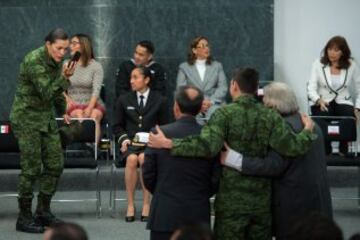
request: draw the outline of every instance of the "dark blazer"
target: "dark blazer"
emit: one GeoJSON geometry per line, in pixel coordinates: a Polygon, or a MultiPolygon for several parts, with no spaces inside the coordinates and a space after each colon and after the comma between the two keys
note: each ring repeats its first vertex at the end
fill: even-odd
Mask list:
{"type": "MultiPolygon", "coordinates": [[[[155,149],[147,148],[145,151],[145,160],[142,170],[143,178],[145,186],[153,195],[147,228],[153,231],[164,232],[172,232],[180,226],[187,223],[204,223],[210,225],[210,204],[209,199],[216,190],[220,176],[221,168],[218,158],[206,159],[179,157],[171,156],[170,151],[163,149],[155,149]]],[[[160,127],[168,138],[182,138],[191,135],[199,134],[201,130],[194,117],[183,117],[173,123],[160,127]]]]}
{"type": "Polygon", "coordinates": [[[116,103],[115,108],[113,131],[117,142],[120,144],[126,139],[132,140],[137,132],[149,132],[151,128],[158,124],[160,125],[165,124],[169,121],[169,117],[168,110],[166,102],[166,98],[159,93],[155,91],[150,90],[150,92],[145,106],[142,112],[140,111],[138,103],[137,98],[136,92],[132,91],[119,97],[116,103]]]}
{"type": "MultiPolygon", "coordinates": [[[[116,94],[116,98],[131,91],[130,80],[131,72],[136,66],[133,60],[127,60],[121,63],[118,68],[116,75],[115,90],[116,94]]],[[[145,67],[149,68],[152,76],[151,78],[150,87],[152,90],[159,91],[164,96],[166,96],[166,73],[163,67],[158,62],[152,61],[145,67]]]]}
{"type": "MultiPolygon", "coordinates": [[[[274,233],[277,239],[287,239],[287,235],[290,227],[297,219],[311,212],[320,212],[332,218],[332,209],[330,193],[328,183],[324,145],[322,133],[319,127],[315,124],[315,133],[319,136],[312,144],[310,149],[305,155],[294,158],[285,159],[273,151],[270,151],[269,155],[263,159],[246,157],[243,159],[242,172],[249,175],[268,176],[273,176],[273,191],[272,200],[273,226],[274,233]]],[[[295,132],[300,132],[303,128],[299,113],[285,118],[295,132]]]]}

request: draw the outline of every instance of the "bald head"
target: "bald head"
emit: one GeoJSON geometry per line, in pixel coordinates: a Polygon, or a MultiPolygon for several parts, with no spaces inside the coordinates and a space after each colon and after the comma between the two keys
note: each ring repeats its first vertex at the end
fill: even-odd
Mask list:
{"type": "Polygon", "coordinates": [[[181,114],[186,114],[190,115],[195,116],[199,113],[202,106],[202,103],[204,99],[203,92],[202,94],[201,90],[193,86],[182,86],[177,89],[177,90],[175,94],[175,104],[177,104],[181,114]]]}
{"type": "Polygon", "coordinates": [[[198,92],[200,91],[194,88],[190,87],[186,89],[185,88],[185,92],[189,99],[189,100],[194,101],[195,101],[197,97],[198,97],[200,93],[198,92]]]}

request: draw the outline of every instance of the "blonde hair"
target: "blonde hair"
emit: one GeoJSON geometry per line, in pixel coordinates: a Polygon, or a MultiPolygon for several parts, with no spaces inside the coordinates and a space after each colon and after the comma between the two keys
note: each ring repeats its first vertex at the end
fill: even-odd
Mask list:
{"type": "Polygon", "coordinates": [[[268,85],[264,87],[264,94],[263,101],[266,106],[271,107],[277,110],[280,114],[285,115],[289,115],[294,113],[298,111],[299,109],[295,93],[294,92],[287,84],[279,82],[273,82],[268,85]]]}

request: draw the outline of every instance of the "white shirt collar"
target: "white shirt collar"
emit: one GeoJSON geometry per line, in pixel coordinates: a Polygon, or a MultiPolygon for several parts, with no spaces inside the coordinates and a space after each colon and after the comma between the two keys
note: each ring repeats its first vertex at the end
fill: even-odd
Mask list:
{"type": "Polygon", "coordinates": [[[143,99],[144,105],[145,105],[147,101],[150,91],[150,88],[148,88],[144,93],[140,93],[139,91],[136,92],[137,96],[138,103],[140,104],[140,99],[141,101],[140,97],[141,95],[145,97],[143,99]]]}
{"type": "Polygon", "coordinates": [[[206,59],[196,59],[195,62],[195,64],[200,65],[206,65],[206,59]]]}

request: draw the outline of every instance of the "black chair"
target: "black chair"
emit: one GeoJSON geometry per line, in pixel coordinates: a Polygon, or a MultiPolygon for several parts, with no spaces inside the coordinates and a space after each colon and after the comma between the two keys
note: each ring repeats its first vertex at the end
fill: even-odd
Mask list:
{"type": "MultiPolygon", "coordinates": [[[[0,160],[0,170],[4,170],[8,171],[13,170],[17,172],[18,173],[20,173],[20,160],[19,149],[17,141],[12,130],[12,128],[9,121],[6,121],[0,120],[0,155],[1,153],[0,160]]],[[[15,193],[13,194],[2,194],[1,193],[0,198],[9,197],[15,197],[19,196],[15,193]]]]}
{"type": "MultiPolygon", "coordinates": [[[[72,153],[84,151],[81,149],[71,150],[66,147],[64,154],[64,167],[65,171],[70,171],[73,169],[85,168],[96,172],[96,197],[89,199],[54,199],[53,202],[76,202],[91,201],[96,202],[96,213],[99,218],[101,215],[101,195],[99,181],[99,168],[97,162],[97,146],[95,143],[95,121],[92,119],[81,119],[84,131],[82,133],[76,140],[77,143],[92,143],[94,147],[93,155],[84,157],[73,157],[72,153]]],[[[9,170],[16,170],[20,172],[20,157],[18,143],[17,145],[17,140],[14,135],[9,121],[0,121],[0,152],[1,154],[0,169],[9,170]]],[[[0,197],[17,197],[17,194],[2,194],[0,197]]],[[[62,118],[57,118],[58,125],[63,127],[64,123],[62,118]]]]}
{"type": "MultiPolygon", "coordinates": [[[[105,153],[106,165],[109,165],[110,159],[112,155],[113,149],[114,146],[111,138],[111,134],[109,124],[110,126],[109,121],[107,115],[105,114],[102,119],[100,124],[101,130],[101,135],[99,145],[99,149],[100,153],[105,153]]],[[[106,103],[106,89],[104,84],[102,84],[100,92],[100,98],[104,101],[102,102],[106,103]]]]}
{"type": "MultiPolygon", "coordinates": [[[[94,171],[96,175],[96,187],[95,198],[71,199],[53,199],[54,202],[96,202],[96,212],[98,217],[101,217],[101,193],[99,179],[99,174],[100,172],[97,159],[98,155],[98,148],[96,143],[95,122],[92,118],[72,118],[72,121],[81,121],[82,128],[83,130],[81,135],[76,139],[75,139],[73,144],[66,146],[64,153],[64,171],[76,171],[76,169],[87,169],[90,171],[94,171]]],[[[65,124],[62,118],[57,118],[58,126],[61,127],[65,124]]]]}
{"type": "Polygon", "coordinates": [[[356,118],[352,117],[342,116],[310,116],[320,127],[323,133],[325,141],[339,141],[352,142],[350,152],[353,152],[357,157],[357,135],[356,118]]]}
{"type": "Polygon", "coordinates": [[[0,169],[20,169],[19,152],[19,147],[16,139],[12,130],[12,128],[9,121],[0,121],[0,152],[7,155],[7,157],[2,158],[0,162],[0,169]],[[14,160],[12,156],[16,158],[14,160]]]}
{"type": "MultiPolygon", "coordinates": [[[[117,195],[117,186],[116,182],[117,182],[116,176],[116,172],[121,171],[122,168],[123,170],[125,166],[125,162],[121,156],[119,146],[114,136],[113,135],[112,145],[113,143],[112,152],[112,161],[110,173],[110,190],[109,205],[109,209],[112,213],[113,217],[115,215],[116,207],[116,202],[118,201],[122,201],[123,202],[128,200],[125,198],[118,198],[117,195]]],[[[123,184],[125,185],[125,178],[123,184]]]]}
{"type": "Polygon", "coordinates": [[[354,158],[349,158],[331,155],[327,156],[327,166],[346,167],[358,167],[359,176],[358,195],[357,197],[340,197],[334,196],[331,198],[338,200],[357,200],[360,205],[360,160],[357,156],[358,150],[357,131],[356,118],[352,117],[340,116],[311,116],[312,119],[318,124],[322,131],[325,140],[330,141],[342,141],[351,142],[349,152],[354,154],[354,158]]]}

